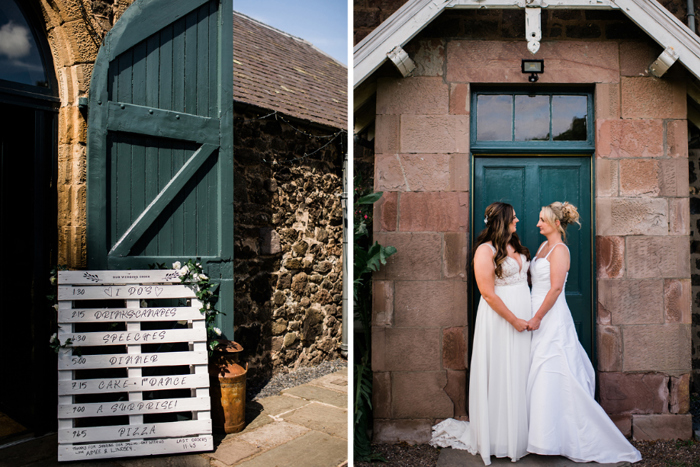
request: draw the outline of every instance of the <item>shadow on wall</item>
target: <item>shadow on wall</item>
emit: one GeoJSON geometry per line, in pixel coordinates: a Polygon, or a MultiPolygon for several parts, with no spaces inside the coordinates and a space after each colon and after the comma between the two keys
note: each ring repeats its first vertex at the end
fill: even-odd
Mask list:
{"type": "Polygon", "coordinates": [[[343,134],[337,138],[316,138],[310,135],[331,135],[338,130],[312,126],[280,115],[263,118],[269,111],[236,105],[234,123],[234,288],[234,339],[244,347],[243,361],[249,364],[248,382],[254,386],[265,383],[273,374],[290,369],[340,357],[342,300],[342,156],[345,142],[343,134]],[[302,156],[319,150],[310,157],[302,156]]]}

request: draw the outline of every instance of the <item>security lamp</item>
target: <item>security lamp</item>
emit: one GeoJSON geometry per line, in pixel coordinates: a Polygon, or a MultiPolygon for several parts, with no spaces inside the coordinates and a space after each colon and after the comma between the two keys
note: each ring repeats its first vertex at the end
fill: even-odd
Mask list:
{"type": "Polygon", "coordinates": [[[544,69],[544,60],[530,60],[522,59],[522,73],[531,73],[527,80],[532,83],[536,82],[538,79],[538,73],[543,73],[544,69]]]}

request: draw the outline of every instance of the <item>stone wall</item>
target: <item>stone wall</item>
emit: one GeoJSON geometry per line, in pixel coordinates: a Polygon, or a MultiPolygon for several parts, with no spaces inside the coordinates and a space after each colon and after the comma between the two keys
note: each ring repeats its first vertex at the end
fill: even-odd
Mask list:
{"type": "MultiPolygon", "coordinates": [[[[689,151],[690,211],[691,253],[692,295],[691,299],[692,303],[692,364],[691,387],[694,392],[700,393],[700,149],[692,149],[689,151]]],[[[695,136],[700,138],[700,134],[695,136]]],[[[696,137],[696,147],[698,142],[696,137]]]]}
{"type": "Polygon", "coordinates": [[[36,11],[44,21],[49,44],[52,53],[60,100],[58,127],[58,174],[57,181],[58,203],[58,263],[73,268],[82,268],[86,266],[86,164],[87,122],[78,108],[78,97],[87,97],[92,70],[102,39],[133,0],[28,0],[28,6],[36,11]]]}
{"type": "MultiPolygon", "coordinates": [[[[469,130],[471,85],[477,83],[527,85],[520,70],[520,59],[530,56],[522,35],[512,41],[511,22],[500,22],[493,36],[483,37],[481,31],[491,31],[489,11],[447,12],[404,47],[418,67],[411,78],[381,77],[377,79],[375,158],[375,189],[385,194],[375,206],[374,223],[375,237],[381,244],[397,246],[398,251],[374,278],[373,349],[375,440],[382,442],[428,442],[431,425],[440,418],[466,416],[468,295],[466,281],[469,205],[469,130]]],[[[547,66],[538,83],[593,85],[595,102],[596,240],[598,305],[597,348],[601,403],[624,433],[638,438],[687,438],[692,434],[689,410],[689,375],[691,370],[689,216],[685,72],[676,65],[663,80],[650,77],[645,69],[661,51],[625,18],[614,12],[598,16],[596,39],[584,39],[564,28],[565,40],[548,28],[536,58],[544,59],[547,66]],[[624,26],[626,34],[611,41],[608,36],[624,26]]],[[[576,21],[583,21],[583,13],[575,11],[576,21]]]]}
{"type": "MultiPolygon", "coordinates": [[[[249,378],[255,381],[281,370],[340,357],[342,306],[342,165],[345,140],[344,134],[313,156],[294,161],[328,143],[328,138],[312,138],[276,118],[256,119],[259,115],[269,113],[262,110],[258,112],[236,105],[234,123],[234,234],[235,240],[234,263],[235,272],[234,337],[245,349],[245,360],[250,366],[249,378]]],[[[319,128],[297,121],[292,126],[309,134],[324,135],[335,133],[337,129],[319,128]]]]}

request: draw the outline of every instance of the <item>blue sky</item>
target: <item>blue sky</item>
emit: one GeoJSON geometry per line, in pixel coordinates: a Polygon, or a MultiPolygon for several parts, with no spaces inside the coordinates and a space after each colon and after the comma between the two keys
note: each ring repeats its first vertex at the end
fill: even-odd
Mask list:
{"type": "Polygon", "coordinates": [[[234,10],[244,14],[292,35],[303,38],[347,66],[348,61],[347,26],[347,0],[233,0],[234,10]]]}

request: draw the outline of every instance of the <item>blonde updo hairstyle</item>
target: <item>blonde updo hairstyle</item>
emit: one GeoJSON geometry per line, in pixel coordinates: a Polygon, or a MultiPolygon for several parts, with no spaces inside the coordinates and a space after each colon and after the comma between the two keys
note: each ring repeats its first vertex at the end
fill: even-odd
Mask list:
{"type": "Polygon", "coordinates": [[[541,211],[543,219],[550,225],[558,229],[564,241],[566,241],[566,229],[570,224],[575,223],[581,226],[579,220],[580,216],[575,206],[567,202],[554,202],[549,205],[543,207],[541,211]],[[557,226],[556,221],[558,220],[560,224],[557,226]]]}

